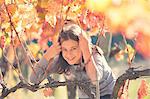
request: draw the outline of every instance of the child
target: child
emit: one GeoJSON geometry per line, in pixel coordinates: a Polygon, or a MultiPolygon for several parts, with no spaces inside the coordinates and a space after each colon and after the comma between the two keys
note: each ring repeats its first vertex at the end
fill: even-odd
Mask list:
{"type": "MultiPolygon", "coordinates": [[[[33,72],[30,79],[32,83],[38,84],[39,83],[44,79],[45,79],[47,74],[58,73],[64,73],[65,76],[67,80],[71,80],[72,81],[76,80],[86,82],[90,81],[89,85],[88,85],[95,97],[96,91],[95,92],[96,86],[97,77],[99,79],[100,89],[100,99],[111,99],[111,95],[115,84],[115,79],[110,67],[108,65],[105,59],[101,50],[97,47],[93,47],[89,38],[86,34],[78,25],[74,23],[70,23],[70,21],[68,21],[63,28],[59,36],[58,42],[53,43],[53,44],[47,51],[42,58],[37,64],[34,69],[35,73],[33,72]]],[[[90,99],[88,95],[83,90],[79,88],[79,98],[82,99],[90,99]]]]}

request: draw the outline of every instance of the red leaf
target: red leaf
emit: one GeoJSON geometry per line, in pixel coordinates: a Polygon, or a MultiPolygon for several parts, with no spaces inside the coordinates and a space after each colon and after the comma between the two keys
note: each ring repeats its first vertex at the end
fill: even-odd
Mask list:
{"type": "Polygon", "coordinates": [[[46,16],[47,11],[44,7],[43,9],[40,5],[38,5],[35,7],[38,14],[38,17],[44,20],[45,18],[45,14],[46,16]]]}
{"type": "Polygon", "coordinates": [[[3,48],[4,48],[5,42],[5,38],[6,37],[2,36],[0,38],[0,47],[3,48]]]}
{"type": "Polygon", "coordinates": [[[138,99],[144,99],[144,97],[148,95],[148,85],[145,80],[142,80],[140,86],[138,90],[138,99]]]}
{"type": "Polygon", "coordinates": [[[64,20],[62,16],[60,16],[62,15],[58,13],[56,17],[57,20],[56,23],[54,30],[53,40],[56,40],[57,41],[58,34],[61,32],[64,22],[64,20]]]}
{"type": "Polygon", "coordinates": [[[0,0],[0,7],[4,2],[4,0],[0,0]]]}
{"type": "Polygon", "coordinates": [[[44,22],[42,27],[42,31],[43,30],[41,35],[42,37],[43,38],[47,38],[51,36],[54,36],[54,30],[52,26],[47,22],[44,22]]]}
{"type": "Polygon", "coordinates": [[[16,13],[17,7],[15,4],[10,4],[8,5],[7,6],[8,12],[12,15],[14,15],[15,11],[16,13]]]}
{"type": "Polygon", "coordinates": [[[52,96],[53,94],[53,90],[50,88],[45,88],[43,91],[45,97],[52,96]]]}
{"type": "Polygon", "coordinates": [[[123,87],[122,85],[118,93],[118,95],[119,99],[128,99],[128,88],[129,80],[126,80],[124,83],[123,87]]]}
{"type": "Polygon", "coordinates": [[[149,54],[150,48],[150,36],[148,35],[142,34],[144,33],[139,33],[136,39],[136,43],[135,47],[137,51],[141,53],[145,58],[150,58],[150,52],[149,54]]]}

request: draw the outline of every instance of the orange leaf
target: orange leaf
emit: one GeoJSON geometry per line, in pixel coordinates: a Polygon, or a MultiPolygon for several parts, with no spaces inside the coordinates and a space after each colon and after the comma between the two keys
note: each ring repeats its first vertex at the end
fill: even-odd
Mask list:
{"type": "Polygon", "coordinates": [[[130,45],[128,43],[125,49],[125,53],[129,54],[128,55],[128,62],[131,63],[135,55],[135,51],[133,47],[130,45]]]}
{"type": "Polygon", "coordinates": [[[16,13],[17,7],[15,4],[10,4],[8,5],[7,6],[8,12],[12,15],[14,15],[15,11],[16,13]]]}
{"type": "Polygon", "coordinates": [[[57,38],[56,38],[61,31],[64,23],[64,20],[62,16],[60,15],[62,14],[57,14],[56,18],[57,18],[56,24],[54,30],[54,37],[55,39],[53,40],[57,40],[57,38]]]}
{"type": "Polygon", "coordinates": [[[47,41],[48,43],[48,38],[46,39],[47,38],[43,38],[38,41],[38,42],[41,48],[41,50],[47,50],[48,48],[47,41]]]}
{"type": "Polygon", "coordinates": [[[149,54],[150,48],[150,36],[149,35],[145,35],[141,33],[139,33],[136,40],[136,46],[135,46],[137,51],[141,53],[145,58],[150,58],[150,52],[149,54]]]}
{"type": "Polygon", "coordinates": [[[48,7],[50,3],[49,4],[49,0],[39,0],[38,3],[42,8],[47,8],[48,7]]]}
{"type": "Polygon", "coordinates": [[[20,4],[25,2],[23,1],[25,0],[17,0],[17,3],[21,3],[20,4]]]}
{"type": "Polygon", "coordinates": [[[115,59],[118,61],[120,61],[124,59],[124,51],[122,50],[120,51],[115,55],[115,59]]]}
{"type": "Polygon", "coordinates": [[[118,93],[118,95],[119,99],[128,99],[128,88],[129,80],[126,80],[124,83],[123,87],[122,85],[118,93]]]}
{"type": "Polygon", "coordinates": [[[42,32],[41,36],[44,38],[46,38],[50,36],[54,36],[54,30],[52,26],[47,22],[44,22],[42,28],[43,31],[42,32]]]}
{"type": "Polygon", "coordinates": [[[75,0],[63,0],[63,5],[66,6],[70,3],[71,3],[75,0]]]}
{"type": "Polygon", "coordinates": [[[0,38],[0,48],[4,48],[5,44],[5,38],[6,37],[2,36],[0,38]]]}
{"type": "Polygon", "coordinates": [[[58,3],[58,0],[49,0],[49,4],[47,8],[47,9],[49,13],[48,14],[52,15],[50,16],[55,16],[56,14],[62,10],[62,3],[60,3],[62,2],[58,3]]]}
{"type": "Polygon", "coordinates": [[[52,96],[53,94],[53,90],[50,88],[45,88],[43,91],[45,97],[52,96]]]}
{"type": "Polygon", "coordinates": [[[144,97],[148,95],[148,85],[145,80],[142,80],[140,86],[138,90],[138,99],[144,99],[144,97]]]}
{"type": "Polygon", "coordinates": [[[0,7],[4,2],[4,0],[0,0],[0,7]]]}
{"type": "Polygon", "coordinates": [[[44,20],[45,18],[45,14],[46,16],[47,11],[44,7],[43,9],[40,5],[38,5],[34,8],[36,8],[38,15],[39,18],[44,20]]]}
{"type": "MultiPolygon", "coordinates": [[[[8,18],[6,13],[2,10],[0,10],[0,23],[6,22],[5,23],[9,21],[9,18],[8,18]]],[[[3,9],[3,8],[2,7],[2,9],[3,9]]]]}

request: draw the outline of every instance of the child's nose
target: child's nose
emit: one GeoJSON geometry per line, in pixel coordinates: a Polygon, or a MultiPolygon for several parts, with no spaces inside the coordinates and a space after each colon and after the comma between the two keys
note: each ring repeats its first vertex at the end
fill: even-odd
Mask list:
{"type": "Polygon", "coordinates": [[[73,57],[73,53],[70,51],[68,51],[67,54],[67,58],[70,59],[73,57]]]}

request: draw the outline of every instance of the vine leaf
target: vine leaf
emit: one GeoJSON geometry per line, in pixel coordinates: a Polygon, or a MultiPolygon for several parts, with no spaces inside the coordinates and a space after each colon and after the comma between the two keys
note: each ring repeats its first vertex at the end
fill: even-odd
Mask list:
{"type": "Polygon", "coordinates": [[[146,80],[142,80],[140,86],[138,90],[138,99],[144,99],[144,97],[148,95],[148,82],[147,84],[146,80]]]}

